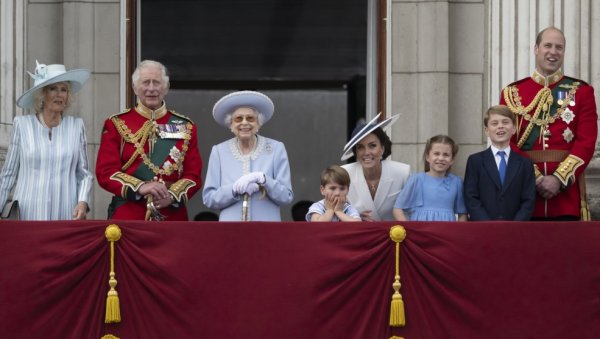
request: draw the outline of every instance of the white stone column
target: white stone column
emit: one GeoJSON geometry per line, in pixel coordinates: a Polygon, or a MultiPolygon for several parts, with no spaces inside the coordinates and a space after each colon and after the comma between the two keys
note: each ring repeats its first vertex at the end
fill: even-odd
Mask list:
{"type": "Polygon", "coordinates": [[[413,169],[422,168],[421,159],[422,147],[427,138],[437,133],[447,133],[448,129],[449,56],[448,22],[448,2],[432,2],[392,1],[391,11],[388,15],[392,21],[391,26],[391,92],[388,97],[391,102],[392,112],[401,114],[400,121],[393,126],[393,142],[392,159],[410,164],[413,169]]]}
{"type": "Polygon", "coordinates": [[[0,5],[0,51],[0,165],[3,164],[12,128],[12,123],[14,116],[23,113],[16,107],[16,100],[23,91],[23,85],[24,31],[25,20],[24,13],[24,4],[23,0],[1,0],[0,5]]]}
{"type": "Polygon", "coordinates": [[[392,59],[391,77],[392,89],[389,97],[392,103],[392,112],[402,114],[400,121],[393,126],[393,159],[409,163],[414,171],[423,171],[422,154],[426,140],[437,134],[449,134],[461,147],[452,170],[462,177],[468,155],[483,148],[484,140],[481,114],[484,105],[485,60],[485,6],[483,1],[403,1],[393,0],[391,13],[392,27],[391,31],[392,59]]]}
{"type": "MultiPolygon", "coordinates": [[[[72,68],[86,68],[92,71],[91,78],[77,95],[76,102],[72,106],[69,112],[80,117],[85,121],[88,144],[88,156],[90,163],[90,170],[94,173],[100,138],[104,120],[110,115],[121,111],[120,102],[121,93],[120,80],[121,33],[120,16],[121,5],[118,0],[108,1],[97,1],[88,2],[63,2],[62,38],[64,62],[72,68]]],[[[105,219],[107,208],[111,195],[99,187],[96,180],[92,193],[90,218],[105,219]]]]}

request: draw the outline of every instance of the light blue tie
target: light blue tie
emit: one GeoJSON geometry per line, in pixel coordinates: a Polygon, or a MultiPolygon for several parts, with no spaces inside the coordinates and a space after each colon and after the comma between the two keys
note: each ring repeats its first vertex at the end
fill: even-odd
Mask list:
{"type": "Polygon", "coordinates": [[[500,158],[499,169],[499,173],[501,184],[504,184],[505,177],[506,173],[507,165],[505,158],[505,154],[507,154],[503,151],[498,151],[497,154],[500,158]]]}

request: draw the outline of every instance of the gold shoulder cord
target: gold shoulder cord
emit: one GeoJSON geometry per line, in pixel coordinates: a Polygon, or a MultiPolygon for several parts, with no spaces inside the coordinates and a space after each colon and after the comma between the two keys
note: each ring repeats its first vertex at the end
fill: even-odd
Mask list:
{"type": "Polygon", "coordinates": [[[134,133],[128,128],[123,120],[117,117],[110,118],[117,129],[117,130],[124,140],[129,143],[136,145],[136,151],[132,155],[128,161],[122,166],[121,170],[124,171],[129,168],[138,156],[142,155],[144,146],[150,134],[153,130],[153,124],[151,120],[146,121],[138,131],[134,133]],[[143,145],[139,148],[138,145],[143,145]],[[140,148],[142,151],[140,154],[140,148]]]}
{"type": "Polygon", "coordinates": [[[553,102],[551,91],[548,87],[545,87],[537,93],[533,100],[527,107],[523,107],[520,96],[519,95],[517,86],[510,86],[505,88],[503,92],[505,101],[510,110],[517,116],[517,126],[516,126],[518,142],[517,144],[520,149],[529,136],[533,128],[535,122],[537,122],[541,111],[543,111],[545,117],[548,113],[549,109],[553,102]],[[534,123],[529,123],[521,136],[519,136],[523,119],[534,123]],[[529,114],[535,106],[535,111],[533,116],[529,114]]]}
{"type": "Polygon", "coordinates": [[[559,100],[560,107],[557,110],[555,115],[550,115],[550,109],[554,101],[552,95],[551,90],[546,86],[538,92],[532,101],[527,107],[523,107],[522,105],[517,86],[512,86],[506,87],[503,91],[504,98],[509,108],[517,117],[517,124],[516,128],[518,141],[517,146],[521,148],[530,135],[531,131],[535,125],[540,127],[540,137],[542,137],[548,125],[553,123],[560,118],[574,96],[576,91],[580,84],[579,82],[573,82],[573,84],[568,86],[569,90],[567,97],[561,104],[559,100]],[[523,119],[530,122],[523,134],[519,136],[523,119]],[[535,111],[532,116],[530,113],[535,106],[535,111]],[[542,113],[541,119],[540,112],[542,113]]]}
{"type": "Polygon", "coordinates": [[[165,165],[161,168],[157,166],[153,163],[145,152],[144,146],[150,134],[154,132],[155,124],[150,120],[146,121],[138,131],[134,133],[127,127],[124,121],[116,117],[112,119],[119,133],[125,141],[131,143],[135,146],[136,150],[132,156],[122,168],[122,170],[129,168],[138,155],[142,157],[143,162],[150,168],[155,175],[159,176],[172,174],[175,171],[180,171],[188,149],[191,138],[192,124],[188,122],[186,125],[186,134],[183,139],[184,141],[179,159],[169,167],[165,168],[165,165]]]}

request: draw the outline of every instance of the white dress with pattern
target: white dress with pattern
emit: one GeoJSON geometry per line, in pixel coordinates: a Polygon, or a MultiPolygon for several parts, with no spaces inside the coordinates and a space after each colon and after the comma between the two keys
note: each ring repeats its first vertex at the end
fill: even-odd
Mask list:
{"type": "Polygon", "coordinates": [[[84,123],[81,118],[70,116],[64,116],[59,125],[52,128],[52,139],[49,138],[48,128],[42,125],[35,114],[15,117],[12,134],[5,163],[0,174],[0,202],[4,203],[7,199],[10,191],[14,188],[13,200],[19,200],[20,214],[22,220],[67,220],[72,219],[72,213],[77,203],[81,201],[88,203],[93,182],[93,176],[88,168],[87,145],[84,123]]]}

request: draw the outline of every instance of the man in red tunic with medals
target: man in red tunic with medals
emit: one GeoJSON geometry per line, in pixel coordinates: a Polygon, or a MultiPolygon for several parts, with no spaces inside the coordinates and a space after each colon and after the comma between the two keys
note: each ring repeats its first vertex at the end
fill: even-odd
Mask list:
{"type": "Polygon", "coordinates": [[[591,159],[594,152],[597,135],[597,112],[593,88],[584,81],[565,76],[561,73],[566,43],[563,32],[553,26],[541,31],[537,36],[534,50],[536,61],[536,68],[532,76],[513,83],[502,90],[501,103],[508,106],[517,116],[517,131],[511,142],[512,148],[533,160],[535,168],[537,196],[532,220],[589,220],[589,212],[586,201],[584,171],[591,159]]]}
{"type": "Polygon", "coordinates": [[[189,198],[200,189],[202,160],[197,146],[197,128],[190,119],[167,108],[164,99],[169,89],[169,80],[165,66],[156,61],[146,60],[139,65],[132,76],[132,87],[139,100],[135,107],[109,117],[104,124],[96,167],[96,175],[100,186],[114,194],[107,216],[112,219],[155,220],[188,220],[186,205],[189,198]]]}

